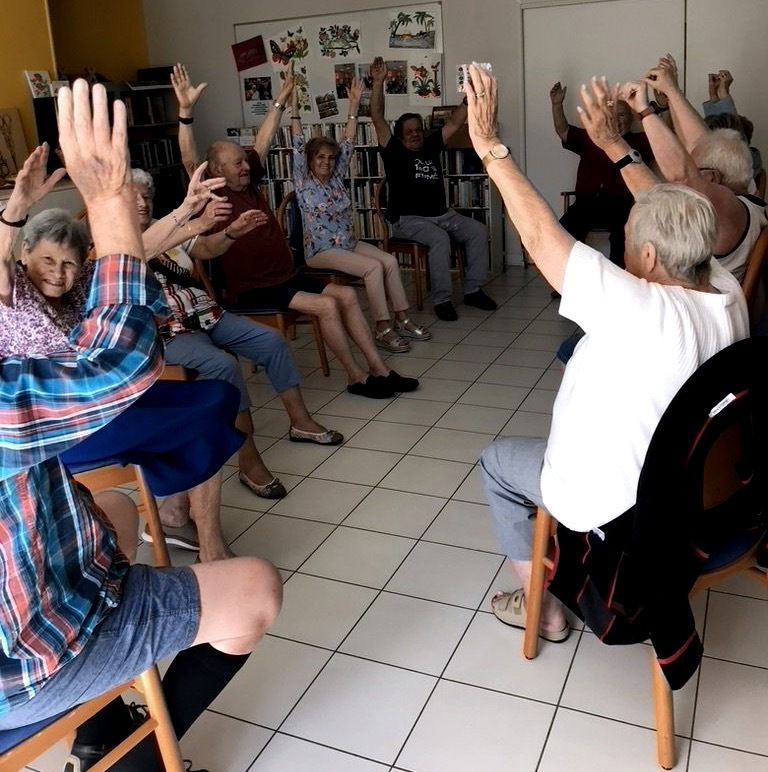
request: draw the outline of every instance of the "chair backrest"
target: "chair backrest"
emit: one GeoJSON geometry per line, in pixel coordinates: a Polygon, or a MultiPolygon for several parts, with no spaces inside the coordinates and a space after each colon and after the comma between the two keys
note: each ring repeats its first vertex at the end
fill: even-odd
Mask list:
{"type": "Polygon", "coordinates": [[[298,200],[294,191],[290,191],[283,198],[276,211],[275,215],[291,250],[294,257],[294,263],[297,267],[306,266],[304,250],[304,239],[302,218],[298,200]]]}
{"type": "Polygon", "coordinates": [[[388,193],[386,176],[374,184],[374,190],[373,200],[377,222],[377,233],[383,241],[383,250],[388,252],[390,235],[388,222],[386,218],[387,196],[388,193]]]}
{"type": "Polygon", "coordinates": [[[746,269],[741,285],[747,303],[751,325],[756,324],[768,310],[768,278],[766,274],[768,270],[768,263],[765,258],[768,254],[768,227],[764,227],[760,233],[747,258],[746,269]]]}

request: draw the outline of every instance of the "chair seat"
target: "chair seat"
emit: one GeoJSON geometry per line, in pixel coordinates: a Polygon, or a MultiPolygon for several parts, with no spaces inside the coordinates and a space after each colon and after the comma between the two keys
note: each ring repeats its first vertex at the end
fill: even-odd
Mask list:
{"type": "Polygon", "coordinates": [[[24,726],[12,729],[0,731],[0,755],[13,748],[34,735],[43,729],[57,721],[61,716],[65,715],[67,711],[65,711],[52,717],[24,726]]]}
{"type": "Polygon", "coordinates": [[[735,561],[742,557],[758,544],[765,536],[765,532],[750,532],[741,534],[731,542],[714,554],[703,564],[702,569],[703,574],[714,572],[735,561]]]}

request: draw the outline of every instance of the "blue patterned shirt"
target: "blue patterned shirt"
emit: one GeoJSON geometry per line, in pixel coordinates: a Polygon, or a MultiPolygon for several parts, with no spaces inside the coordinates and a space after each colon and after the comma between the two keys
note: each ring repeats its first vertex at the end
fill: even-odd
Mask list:
{"type": "Polygon", "coordinates": [[[117,549],[113,529],[87,491],[73,481],[57,456],[109,422],[148,389],[162,371],[162,347],[153,315],[166,312],[159,285],[139,259],[115,254],[98,260],[83,319],[71,332],[68,350],[42,357],[11,356],[0,361],[0,716],[28,701],[59,668],[78,654],[106,613],[119,603],[121,583],[129,564],[117,549]]]}
{"type": "Polygon", "coordinates": [[[357,242],[353,235],[351,219],[351,204],[344,181],[344,177],[349,166],[353,147],[352,140],[344,139],[339,145],[339,153],[333,173],[327,183],[323,184],[308,171],[304,137],[293,137],[293,176],[296,194],[302,214],[305,256],[310,257],[320,252],[331,249],[353,250],[357,242]]]}

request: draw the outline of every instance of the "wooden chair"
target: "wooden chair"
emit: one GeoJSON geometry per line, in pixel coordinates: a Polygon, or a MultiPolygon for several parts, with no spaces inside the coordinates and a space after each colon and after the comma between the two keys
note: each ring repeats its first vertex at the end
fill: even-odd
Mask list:
{"type": "MultiPolygon", "coordinates": [[[[763,387],[753,390],[745,386],[746,379],[736,378],[731,395],[740,395],[717,412],[710,410],[710,418],[720,414],[719,425],[709,430],[704,420],[698,435],[688,438],[689,458],[697,457],[702,463],[697,467],[699,476],[693,478],[701,483],[698,515],[691,515],[692,519],[727,501],[746,484],[744,479],[751,475],[765,477],[764,462],[755,463],[755,439],[760,442],[765,430],[763,410],[756,412],[755,404],[766,397],[763,387]],[[715,432],[714,440],[711,436],[699,445],[706,430],[715,432]]],[[[523,642],[523,656],[529,660],[534,659],[538,652],[541,609],[547,574],[555,567],[548,553],[551,538],[561,527],[543,507],[539,507],[535,519],[532,544],[532,561],[530,585],[526,594],[526,626],[523,642]]],[[[692,588],[691,596],[716,585],[735,574],[745,574],[758,583],[764,590],[768,590],[768,575],[756,567],[755,558],[763,543],[766,533],[764,529],[741,533],[703,563],[700,574],[692,588]]],[[[673,694],[651,647],[651,676],[658,764],[664,769],[672,769],[676,764],[673,694]]],[[[689,395],[681,390],[662,418],[646,458],[644,472],[654,451],[653,441],[660,443],[669,435],[658,437],[669,415],[675,415],[689,395]]],[[[763,337],[741,342],[735,346],[750,346],[762,363],[768,344],[763,337]]],[[[655,491],[653,501],[666,496],[675,494],[666,491],[655,491]]],[[[638,502],[643,495],[644,483],[642,475],[638,490],[638,502]]],[[[687,470],[680,470],[680,486],[687,470]]],[[[707,364],[715,365],[715,356],[707,364]]]]}
{"type": "MultiPolygon", "coordinates": [[[[417,310],[422,311],[424,304],[425,289],[429,289],[428,247],[416,241],[392,237],[389,233],[389,224],[386,218],[386,178],[382,178],[374,187],[374,194],[373,199],[384,251],[391,253],[397,257],[402,268],[413,270],[417,310]]],[[[452,256],[455,266],[454,271],[462,282],[464,277],[463,253],[457,245],[452,245],[452,256]]]]}
{"type": "MultiPolygon", "coordinates": [[[[17,729],[0,732],[0,770],[21,770],[60,741],[72,742],[78,727],[127,690],[134,689],[140,692],[146,701],[149,717],[126,738],[97,763],[90,768],[91,772],[105,772],[146,737],[154,732],[166,772],[183,772],[184,766],[179,745],[170,720],[157,668],[152,666],[132,680],[59,716],[17,729]]],[[[109,466],[76,474],[75,478],[91,490],[95,491],[116,486],[137,483],[141,502],[139,508],[153,538],[153,552],[156,566],[169,566],[170,562],[154,498],[148,488],[140,469],[132,466],[109,466]]]]}
{"type": "Polygon", "coordinates": [[[768,253],[768,227],[764,227],[747,257],[746,270],[741,284],[748,307],[750,324],[755,325],[765,314],[768,309],[768,282],[766,257],[768,253]]]}

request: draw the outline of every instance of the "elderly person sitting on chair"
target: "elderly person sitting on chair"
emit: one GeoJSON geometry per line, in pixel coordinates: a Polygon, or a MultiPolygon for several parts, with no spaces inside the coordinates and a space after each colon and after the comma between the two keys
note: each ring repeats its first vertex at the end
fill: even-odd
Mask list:
{"type": "MultiPolygon", "coordinates": [[[[631,155],[631,148],[619,132],[615,105],[618,95],[609,93],[606,85],[593,80],[591,93],[583,88],[581,117],[592,138],[618,165],[631,190],[638,180],[652,182],[647,191],[637,196],[626,226],[625,271],[568,234],[499,141],[496,123],[496,81],[473,65],[468,89],[470,137],[502,195],[511,220],[544,278],[563,295],[559,311],[586,331],[567,367],[554,407],[549,439],[511,438],[497,441],[482,453],[481,462],[486,493],[497,538],[522,589],[497,594],[491,602],[494,615],[507,625],[525,627],[525,590],[530,574],[531,516],[537,506],[545,506],[557,520],[571,530],[587,532],[611,521],[634,505],[641,465],[657,423],[681,385],[708,358],[749,333],[745,301],[736,280],[711,259],[716,227],[713,207],[705,197],[685,186],[655,185],[647,167],[631,155]]],[[[550,641],[565,641],[570,631],[561,605],[547,595],[542,610],[540,635],[550,641]]]]}

